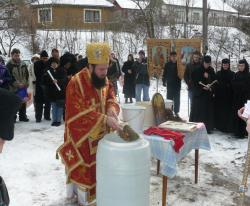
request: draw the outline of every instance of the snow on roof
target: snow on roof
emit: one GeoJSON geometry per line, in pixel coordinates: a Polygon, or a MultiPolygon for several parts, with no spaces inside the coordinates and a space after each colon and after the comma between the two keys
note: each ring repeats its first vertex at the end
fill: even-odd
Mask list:
{"type": "MultiPolygon", "coordinates": [[[[140,9],[137,3],[136,2],[138,1],[134,0],[135,1],[131,0],[115,0],[120,7],[124,9],[140,9]]],[[[147,7],[146,6],[144,2],[140,2],[139,5],[143,8],[147,7]]]]}
{"type": "Polygon", "coordinates": [[[105,0],[38,0],[32,5],[36,5],[51,4],[57,4],[72,5],[89,6],[96,6],[107,7],[111,7],[115,6],[111,3],[105,0]]]}
{"type": "MultiPolygon", "coordinates": [[[[223,7],[225,12],[238,13],[238,11],[233,8],[226,3],[224,3],[224,0],[208,0],[208,7],[212,10],[223,11],[223,7]]],[[[163,0],[165,4],[169,4],[182,6],[186,6],[186,0],[163,0]]],[[[190,0],[190,7],[197,8],[202,8],[203,6],[202,0],[190,0]]]]}

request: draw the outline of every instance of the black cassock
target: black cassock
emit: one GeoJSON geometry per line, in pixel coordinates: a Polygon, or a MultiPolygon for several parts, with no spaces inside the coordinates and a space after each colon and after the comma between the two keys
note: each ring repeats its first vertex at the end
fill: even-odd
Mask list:
{"type": "Polygon", "coordinates": [[[239,118],[237,114],[237,111],[244,106],[244,105],[250,98],[250,77],[249,72],[242,72],[238,71],[235,75],[235,76],[232,82],[233,92],[233,113],[234,119],[233,117],[234,125],[234,132],[237,138],[245,138],[243,137],[247,135],[246,128],[246,122],[239,118]]]}
{"type": "Polygon", "coordinates": [[[216,74],[216,78],[218,82],[215,87],[215,128],[223,132],[233,132],[233,96],[232,81],[234,77],[235,73],[230,70],[225,70],[221,69],[223,70],[217,72],[216,74]]]}
{"type": "Polygon", "coordinates": [[[136,75],[134,70],[132,66],[133,66],[134,62],[135,61],[126,61],[123,66],[122,68],[122,72],[126,75],[124,75],[124,80],[123,93],[125,94],[125,98],[135,98],[135,79],[136,75]],[[131,70],[132,72],[133,73],[129,73],[128,70],[131,70]]]}
{"type": "Polygon", "coordinates": [[[203,89],[205,88],[198,83],[201,82],[206,85],[211,83],[216,79],[214,69],[210,66],[207,70],[203,67],[194,70],[192,74],[192,80],[194,85],[193,92],[192,104],[190,116],[190,121],[193,122],[203,122],[206,126],[208,132],[209,134],[214,127],[214,94],[213,92],[214,86],[211,87],[211,91],[203,89]],[[208,78],[205,78],[204,75],[206,73],[208,74],[208,78]]]}

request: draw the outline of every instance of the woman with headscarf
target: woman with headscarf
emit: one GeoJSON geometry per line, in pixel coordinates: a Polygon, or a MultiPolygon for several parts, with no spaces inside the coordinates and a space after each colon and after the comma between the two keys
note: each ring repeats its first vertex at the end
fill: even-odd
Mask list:
{"type": "Polygon", "coordinates": [[[215,128],[223,132],[233,132],[233,98],[232,81],[234,77],[235,73],[234,72],[230,70],[230,60],[228,59],[223,59],[222,61],[222,65],[221,70],[216,73],[216,78],[218,81],[217,85],[216,83],[215,94],[215,128]]]}
{"type": "Polygon", "coordinates": [[[124,64],[122,68],[122,72],[125,74],[124,79],[124,83],[123,92],[125,96],[125,103],[128,103],[128,99],[130,99],[130,103],[134,103],[133,102],[132,98],[135,98],[135,72],[132,67],[134,63],[134,59],[132,54],[129,54],[128,57],[128,59],[124,64]]]}
{"type": "Polygon", "coordinates": [[[234,119],[233,117],[234,123],[234,132],[236,137],[239,138],[244,138],[247,136],[246,127],[246,122],[239,118],[237,114],[238,110],[243,107],[245,103],[246,103],[250,96],[250,83],[249,66],[248,62],[244,59],[243,59],[239,61],[238,68],[238,73],[237,71],[232,82],[233,94],[233,111],[234,119]]]}

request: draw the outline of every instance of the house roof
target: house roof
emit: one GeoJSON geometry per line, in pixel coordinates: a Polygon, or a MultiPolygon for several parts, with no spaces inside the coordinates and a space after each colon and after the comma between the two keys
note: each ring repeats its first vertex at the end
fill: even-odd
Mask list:
{"type": "Polygon", "coordinates": [[[86,6],[105,7],[111,7],[115,6],[111,3],[105,0],[37,0],[37,1],[32,4],[35,5],[48,5],[52,4],[65,5],[69,5],[86,6]]]}
{"type": "MultiPolygon", "coordinates": [[[[136,2],[137,1],[129,0],[117,0],[113,1],[116,2],[121,8],[126,9],[134,9],[139,10],[140,8],[136,2]]],[[[145,8],[146,6],[145,2],[141,2],[139,3],[142,8],[145,8]]]]}
{"type": "MultiPolygon", "coordinates": [[[[238,11],[233,8],[226,3],[224,3],[224,0],[208,0],[208,7],[212,10],[221,11],[225,10],[223,11],[234,13],[238,13],[238,11]]],[[[186,6],[186,0],[163,0],[165,4],[173,5],[186,6]]],[[[202,8],[203,6],[203,1],[201,0],[190,0],[190,7],[197,8],[202,8]]]]}

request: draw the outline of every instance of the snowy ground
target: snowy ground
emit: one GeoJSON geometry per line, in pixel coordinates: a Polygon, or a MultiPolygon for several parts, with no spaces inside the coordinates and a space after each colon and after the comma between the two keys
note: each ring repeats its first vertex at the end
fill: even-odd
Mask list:
{"type": "MultiPolygon", "coordinates": [[[[60,161],[56,159],[56,149],[63,143],[63,126],[56,128],[50,126],[50,122],[44,121],[39,124],[35,123],[34,116],[34,110],[32,106],[28,109],[28,115],[31,120],[29,123],[16,123],[15,138],[12,142],[6,144],[3,152],[0,156],[0,173],[5,180],[9,190],[11,202],[10,206],[64,206],[65,184],[64,168],[60,161]]],[[[169,180],[167,201],[170,206],[235,206],[239,205],[237,202],[239,196],[237,192],[242,177],[243,165],[247,148],[247,140],[239,140],[231,138],[230,135],[226,135],[216,132],[209,136],[212,149],[210,152],[206,151],[201,151],[200,158],[200,168],[199,185],[194,185],[194,153],[192,153],[182,160],[178,165],[178,172],[176,177],[169,180]]],[[[162,180],[160,176],[156,176],[156,162],[152,159],[151,194],[151,206],[161,205],[161,196],[162,180]]],[[[187,93],[183,85],[181,104],[181,116],[187,118],[187,93]]],[[[250,205],[250,197],[246,197],[247,201],[246,205],[250,205]]],[[[160,92],[164,94],[164,89],[160,87],[160,92]]],[[[154,84],[151,88],[155,89],[154,84]]]]}

